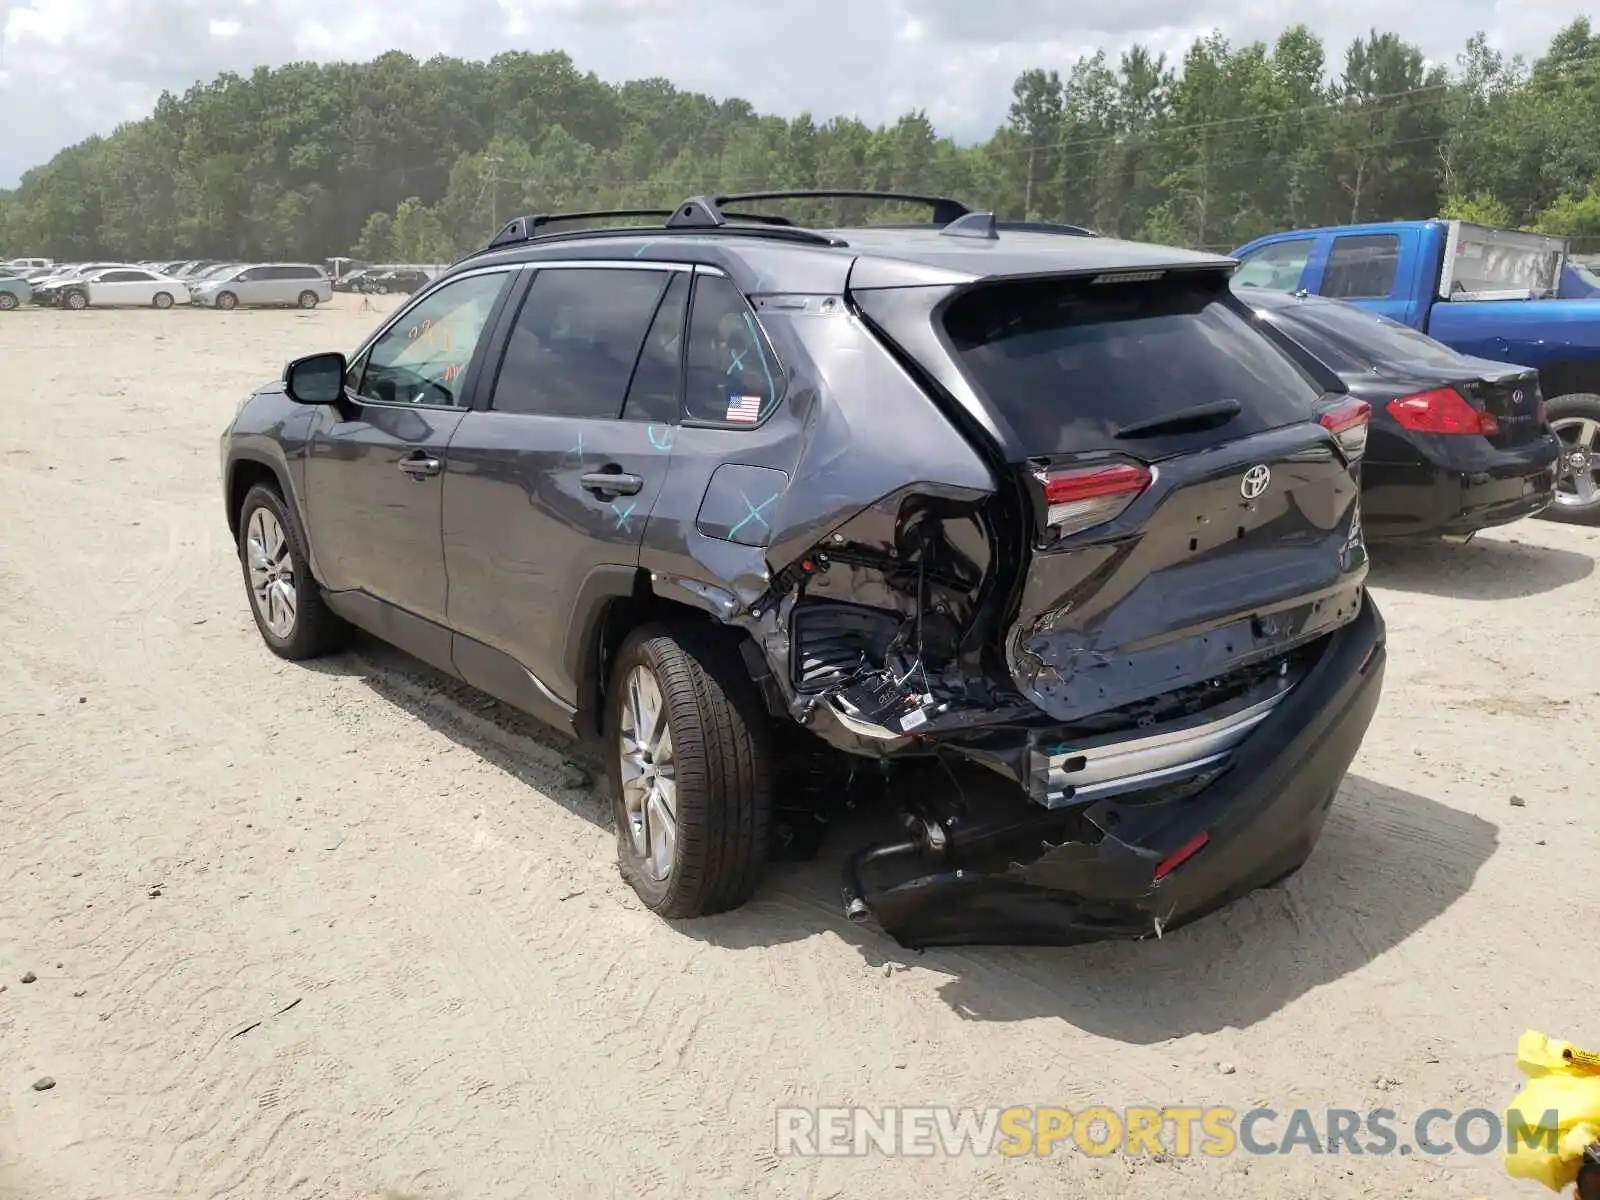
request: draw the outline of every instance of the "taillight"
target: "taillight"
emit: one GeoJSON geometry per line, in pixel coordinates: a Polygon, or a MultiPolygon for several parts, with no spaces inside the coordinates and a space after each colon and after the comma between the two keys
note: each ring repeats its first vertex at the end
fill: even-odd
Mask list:
{"type": "Polygon", "coordinates": [[[1499,432],[1499,423],[1493,414],[1476,409],[1454,388],[1440,388],[1419,393],[1389,402],[1385,408],[1405,430],[1422,433],[1453,435],[1489,435],[1499,432]]]}
{"type": "Polygon", "coordinates": [[[1042,485],[1048,510],[1047,523],[1059,534],[1071,534],[1110,520],[1124,510],[1152,481],[1150,469],[1134,464],[1114,464],[1094,467],[1039,472],[1037,477],[1042,485]]]}
{"type": "Polygon", "coordinates": [[[1318,419],[1319,423],[1333,435],[1348,458],[1353,460],[1361,457],[1367,444],[1371,408],[1366,402],[1355,399],[1347,399],[1331,406],[1320,413],[1318,419]]]}

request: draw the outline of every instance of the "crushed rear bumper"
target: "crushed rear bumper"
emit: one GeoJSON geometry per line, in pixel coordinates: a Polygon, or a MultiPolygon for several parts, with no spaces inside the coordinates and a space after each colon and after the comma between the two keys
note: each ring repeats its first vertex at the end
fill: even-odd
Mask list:
{"type": "MultiPolygon", "coordinates": [[[[1187,763],[1190,786],[1096,795],[1092,785],[1051,809],[1021,800],[1013,833],[989,825],[965,852],[957,829],[938,834],[944,852],[937,864],[876,891],[862,884],[861,874],[885,874],[889,861],[912,857],[905,847],[876,847],[857,856],[846,869],[845,904],[857,918],[869,911],[883,929],[907,947],[965,944],[1069,944],[1111,937],[1157,935],[1292,872],[1312,852],[1336,793],[1373,717],[1381,691],[1385,660],[1383,620],[1368,596],[1356,619],[1331,635],[1322,655],[1292,689],[1265,708],[1206,731],[1176,758],[1159,744],[1142,747],[1156,770],[1187,763]],[[1067,820],[1067,837],[1040,835],[1041,819],[1067,820]],[[1193,854],[1167,871],[1162,865],[1187,849],[1193,854]]],[[[1063,764],[1047,763],[1046,779],[1063,764]]]]}

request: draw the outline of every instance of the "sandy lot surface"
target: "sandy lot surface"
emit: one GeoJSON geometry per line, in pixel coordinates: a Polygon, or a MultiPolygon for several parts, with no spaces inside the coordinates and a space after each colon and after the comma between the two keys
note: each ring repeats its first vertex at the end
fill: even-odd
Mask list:
{"type": "Polygon", "coordinates": [[[1503,1107],[1516,1089],[1512,1048],[1525,1026],[1600,1043],[1596,1013],[1600,747],[1593,714],[1600,657],[1600,534],[1533,521],[1465,546],[1384,554],[1373,578],[1392,636],[1385,702],[1315,856],[1298,877],[1158,942],[1073,949],[907,952],[837,911],[837,843],[814,864],[776,868],[752,905],[729,916],[671,928],[641,908],[617,877],[603,795],[560,786],[564,750],[511,713],[373,645],[310,668],[279,663],[257,641],[219,502],[217,436],[244,394],[298,352],[351,347],[378,317],[348,301],[314,313],[25,312],[0,318],[0,358],[6,382],[0,461],[0,1193],[24,1197],[718,1196],[795,1197],[1151,1196],[1301,1197],[1539,1195],[1473,1155],[1183,1158],[794,1159],[772,1153],[778,1104],[1149,1105],[1394,1108],[1405,1122],[1429,1108],[1503,1107]]]}

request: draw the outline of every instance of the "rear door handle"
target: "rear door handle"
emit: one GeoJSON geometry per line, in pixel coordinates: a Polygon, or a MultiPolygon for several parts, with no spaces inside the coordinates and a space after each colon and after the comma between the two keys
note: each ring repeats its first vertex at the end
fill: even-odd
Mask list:
{"type": "Polygon", "coordinates": [[[417,479],[438,475],[442,469],[442,462],[438,459],[418,453],[405,459],[400,460],[398,464],[400,470],[417,479]]]}
{"type": "Polygon", "coordinates": [[[609,495],[635,495],[641,491],[644,481],[642,477],[618,471],[614,472],[601,471],[583,474],[580,479],[581,486],[602,496],[609,495]]]}

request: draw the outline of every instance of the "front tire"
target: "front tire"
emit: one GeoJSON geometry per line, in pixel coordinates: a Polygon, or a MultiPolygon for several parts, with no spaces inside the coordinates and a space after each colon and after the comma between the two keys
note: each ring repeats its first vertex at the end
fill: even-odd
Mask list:
{"type": "Polygon", "coordinates": [[[350,628],[328,608],[310,570],[302,539],[282,497],[274,488],[259,483],[249,490],[240,509],[238,544],[241,567],[252,611],[261,637],[271,651],[285,660],[302,661],[335,652],[347,642],[350,628]]]}
{"type": "Polygon", "coordinates": [[[78,311],[85,310],[89,305],[88,297],[83,291],[74,290],[66,293],[62,299],[62,305],[69,310],[78,311]]]}
{"type": "Polygon", "coordinates": [[[238,303],[237,298],[232,292],[222,292],[216,297],[215,304],[218,309],[225,311],[231,311],[235,309],[238,303]]]}
{"type": "Polygon", "coordinates": [[[18,298],[14,293],[8,292],[0,292],[0,311],[13,311],[17,309],[20,303],[18,298]]]}
{"type": "Polygon", "coordinates": [[[645,627],[629,637],[618,653],[606,699],[606,743],[621,874],[649,909],[666,918],[690,918],[739,908],[755,891],[764,865],[773,800],[772,753],[763,704],[728,634],[718,628],[683,625],[645,627]]]}
{"type": "Polygon", "coordinates": [[[302,292],[298,298],[298,307],[304,310],[310,310],[316,308],[319,302],[319,299],[315,292],[308,290],[302,292]]]}
{"type": "Polygon", "coordinates": [[[174,304],[174,298],[170,293],[162,292],[155,295],[153,299],[153,306],[159,310],[164,310],[172,308],[174,304]]]}
{"type": "Polygon", "coordinates": [[[1541,515],[1547,519],[1573,524],[1600,525],[1600,395],[1589,393],[1571,393],[1548,400],[1550,424],[1561,440],[1562,457],[1558,464],[1555,500],[1541,515]]]}

